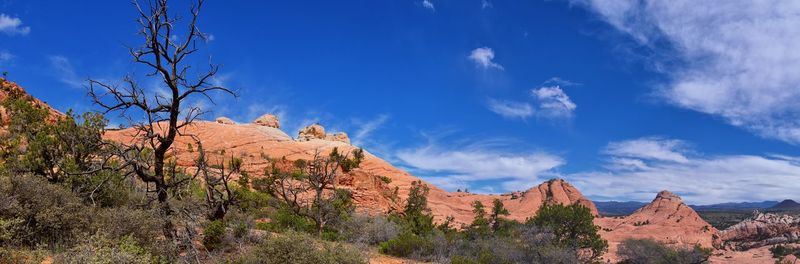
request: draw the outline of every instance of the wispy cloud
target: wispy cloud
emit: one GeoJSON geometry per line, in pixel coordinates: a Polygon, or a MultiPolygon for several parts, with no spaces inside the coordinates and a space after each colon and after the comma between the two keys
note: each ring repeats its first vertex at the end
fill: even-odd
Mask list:
{"type": "Polygon", "coordinates": [[[544,82],[543,85],[558,86],[562,87],[575,86],[579,86],[583,84],[576,82],[558,77],[552,77],[544,82]]]}
{"type": "Polygon", "coordinates": [[[531,92],[532,96],[538,100],[540,112],[539,112],[541,116],[554,118],[557,117],[571,117],[577,106],[566,94],[559,86],[551,86],[549,87],[541,87],[537,89],[533,89],[531,92]]]}
{"type": "Polygon", "coordinates": [[[678,162],[683,163],[688,162],[688,158],[683,153],[687,148],[687,144],[681,140],[658,138],[660,137],[647,137],[636,139],[609,143],[604,152],[611,155],[620,157],[633,158],[652,160],[678,162]]]}
{"type": "Polygon", "coordinates": [[[484,9],[490,8],[493,7],[492,3],[487,0],[482,0],[481,3],[481,8],[484,9]]]}
{"type": "Polygon", "coordinates": [[[14,58],[15,56],[9,52],[5,50],[0,50],[0,66],[5,66],[9,64],[14,58]]]}
{"type": "Polygon", "coordinates": [[[518,102],[508,101],[502,100],[490,99],[488,105],[489,110],[502,116],[508,118],[516,118],[525,119],[534,115],[534,111],[532,106],[528,103],[524,102],[518,102]]]}
{"type": "Polygon", "coordinates": [[[389,119],[389,115],[385,114],[381,114],[375,118],[366,122],[355,121],[357,128],[351,139],[352,143],[357,146],[362,146],[368,143],[369,137],[373,132],[379,128],[389,119]]]}
{"type": "Polygon", "coordinates": [[[549,86],[547,87],[541,87],[530,90],[530,96],[534,99],[532,103],[522,101],[499,100],[490,98],[487,106],[489,110],[502,116],[508,118],[515,118],[524,119],[535,116],[537,117],[554,119],[561,118],[571,118],[577,106],[559,86],[549,86]]]}
{"type": "Polygon", "coordinates": [[[493,144],[473,144],[461,147],[453,147],[453,144],[441,145],[430,143],[422,147],[402,150],[397,153],[398,160],[418,176],[434,183],[443,184],[446,189],[452,190],[456,188],[475,187],[477,183],[489,180],[504,191],[523,190],[540,183],[546,177],[553,176],[552,170],[566,163],[559,156],[544,152],[520,152],[508,151],[493,144]]]}
{"type": "Polygon", "coordinates": [[[764,137],[773,138],[800,145],[800,105],[796,104],[800,99],[800,74],[800,52],[796,52],[800,37],[800,1],[765,1],[733,0],[724,2],[683,0],[669,1],[647,0],[572,0],[577,4],[595,12],[608,23],[643,46],[670,55],[657,57],[650,60],[670,79],[656,88],[656,95],[677,106],[721,117],[730,124],[744,128],[764,137]],[[668,45],[668,50],[659,50],[668,45]]]}
{"type": "Polygon", "coordinates": [[[421,3],[423,7],[432,11],[435,11],[435,7],[433,3],[429,0],[423,0],[421,3]]]}
{"type": "Polygon", "coordinates": [[[31,28],[27,26],[22,26],[23,23],[21,19],[4,14],[0,14],[0,32],[13,36],[14,35],[26,35],[30,33],[31,28]]]}
{"type": "Polygon", "coordinates": [[[717,156],[689,155],[690,151],[681,140],[648,137],[644,138],[610,143],[604,152],[610,156],[608,171],[590,171],[564,175],[584,193],[596,199],[609,200],[630,200],[649,201],[657,191],[666,189],[677,193],[690,203],[705,204],[722,202],[741,201],[776,200],[792,198],[797,199],[797,191],[800,186],[800,157],[745,155],[721,155],[717,156]]]}
{"type": "Polygon", "coordinates": [[[85,81],[76,74],[71,62],[68,58],[60,55],[55,56],[50,56],[49,58],[51,67],[54,72],[53,73],[61,82],[66,84],[71,87],[76,88],[84,88],[85,81]]]}
{"type": "Polygon", "coordinates": [[[502,70],[504,69],[503,66],[493,61],[495,56],[494,52],[491,48],[485,47],[480,47],[472,50],[468,58],[474,62],[476,66],[485,69],[494,68],[502,70]]]}

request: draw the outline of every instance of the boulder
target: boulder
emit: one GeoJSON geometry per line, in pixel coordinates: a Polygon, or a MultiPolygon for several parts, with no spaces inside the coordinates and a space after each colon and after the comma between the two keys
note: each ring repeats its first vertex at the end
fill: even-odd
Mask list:
{"type": "Polygon", "coordinates": [[[258,125],[276,128],[280,128],[280,122],[277,116],[276,116],[272,114],[265,114],[254,120],[253,123],[254,123],[258,125]]]}
{"type": "Polygon", "coordinates": [[[350,140],[347,134],[343,132],[336,132],[338,133],[330,134],[326,134],[325,138],[326,140],[343,142],[349,144],[350,144],[350,140]]]}
{"type": "Polygon", "coordinates": [[[229,118],[225,117],[217,117],[215,121],[220,124],[230,125],[237,124],[234,121],[229,118]]]}
{"type": "Polygon", "coordinates": [[[326,139],[326,135],[324,127],[323,127],[319,124],[315,124],[317,123],[305,127],[299,131],[298,136],[298,141],[308,141],[312,139],[326,139]]]}

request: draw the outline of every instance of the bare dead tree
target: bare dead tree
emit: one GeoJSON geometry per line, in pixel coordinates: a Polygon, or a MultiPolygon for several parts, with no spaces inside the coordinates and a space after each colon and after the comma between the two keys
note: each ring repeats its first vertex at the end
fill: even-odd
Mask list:
{"type": "Polygon", "coordinates": [[[167,0],[149,0],[144,8],[136,1],[132,2],[139,14],[137,21],[140,28],[139,34],[144,42],[143,46],[128,49],[130,54],[135,62],[151,70],[145,77],[156,78],[168,88],[168,94],[149,95],[138,83],[132,75],[125,76],[122,85],[112,84],[93,79],[89,79],[89,94],[95,104],[101,107],[104,113],[117,112],[129,122],[136,132],[133,142],[120,145],[119,158],[124,162],[123,167],[130,169],[131,173],[147,184],[154,184],[157,201],[161,204],[165,225],[165,235],[169,238],[174,238],[174,228],[169,218],[171,211],[168,201],[168,191],[184,181],[173,182],[165,176],[165,156],[177,137],[182,134],[182,129],[192,124],[195,119],[204,112],[198,107],[189,107],[184,109],[182,104],[194,97],[204,97],[213,103],[210,92],[221,92],[236,96],[232,90],[215,84],[213,80],[219,69],[218,65],[209,63],[209,69],[199,74],[190,74],[189,70],[192,66],[187,59],[198,51],[197,41],[207,41],[207,35],[201,32],[197,23],[204,0],[198,0],[190,7],[190,17],[184,32],[179,32],[179,17],[169,13],[167,0]]]}
{"type": "Polygon", "coordinates": [[[324,229],[328,223],[340,216],[343,210],[348,210],[349,193],[336,188],[338,174],[349,172],[358,166],[363,158],[363,149],[357,149],[352,152],[352,157],[348,154],[339,154],[337,147],[333,149],[329,155],[323,156],[318,149],[310,160],[295,160],[291,170],[280,169],[274,161],[270,170],[265,172],[270,186],[268,190],[271,194],[282,199],[295,214],[312,220],[320,237],[324,229]]]}
{"type": "Polygon", "coordinates": [[[199,174],[203,177],[206,187],[206,203],[209,208],[208,220],[215,220],[222,219],[228,211],[229,207],[234,204],[236,198],[229,184],[231,177],[235,174],[240,174],[242,166],[242,159],[231,157],[228,161],[227,171],[223,159],[216,168],[210,168],[205,155],[205,151],[200,141],[197,141],[198,147],[198,158],[195,163],[199,174]]]}

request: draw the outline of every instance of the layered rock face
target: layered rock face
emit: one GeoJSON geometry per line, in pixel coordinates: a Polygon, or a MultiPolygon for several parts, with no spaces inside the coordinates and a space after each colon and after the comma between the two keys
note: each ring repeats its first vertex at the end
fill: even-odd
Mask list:
{"type": "Polygon", "coordinates": [[[800,217],[796,216],[768,213],[764,213],[754,212],[753,216],[720,232],[725,247],[736,250],[746,250],[759,247],[771,245],[791,243],[800,243],[800,217]]]}
{"type": "Polygon", "coordinates": [[[654,239],[670,245],[690,247],[696,245],[708,248],[718,247],[721,243],[719,239],[719,231],[705,221],[691,208],[685,204],[679,196],[667,191],[662,191],[648,204],[627,217],[607,218],[597,218],[596,223],[602,228],[601,234],[609,243],[609,258],[613,260],[618,246],[623,241],[629,239],[654,239]]]}

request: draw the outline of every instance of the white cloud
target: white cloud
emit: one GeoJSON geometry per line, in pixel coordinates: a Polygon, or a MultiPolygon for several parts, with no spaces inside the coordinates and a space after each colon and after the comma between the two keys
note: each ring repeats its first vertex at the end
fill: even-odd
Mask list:
{"type": "Polygon", "coordinates": [[[495,56],[494,52],[491,48],[485,47],[480,47],[472,50],[468,58],[474,62],[475,62],[477,66],[485,69],[492,68],[503,70],[503,66],[493,61],[495,56]]]}
{"type": "Polygon", "coordinates": [[[549,87],[541,87],[537,89],[533,89],[530,93],[539,101],[540,114],[547,117],[568,117],[572,115],[577,106],[566,94],[559,86],[551,86],[549,87]]]}
{"type": "Polygon", "coordinates": [[[649,161],[646,167],[634,169],[579,173],[565,176],[585,194],[601,199],[649,201],[658,191],[666,189],[677,193],[690,203],[701,204],[742,201],[780,200],[790,198],[797,199],[797,191],[800,187],[800,165],[795,161],[771,157],[748,155],[733,155],[691,159],[684,163],[649,161]]]}
{"type": "Polygon", "coordinates": [[[575,86],[579,86],[583,84],[579,83],[568,80],[558,77],[552,77],[544,82],[543,84],[546,85],[555,85],[561,87],[575,86]]]}
{"type": "Polygon", "coordinates": [[[615,156],[629,158],[637,158],[650,160],[667,161],[683,163],[690,161],[684,154],[687,148],[687,144],[680,140],[657,138],[659,137],[647,137],[636,139],[609,143],[605,150],[605,153],[615,156]]]}
{"type": "Polygon", "coordinates": [[[0,50],[0,65],[5,65],[11,61],[15,56],[7,51],[3,50],[0,50]]]}
{"type": "Polygon", "coordinates": [[[524,119],[534,115],[534,111],[532,106],[528,103],[523,102],[501,101],[503,100],[489,99],[488,106],[489,110],[502,116],[508,118],[517,118],[524,119]]]}
{"type": "Polygon", "coordinates": [[[537,88],[530,91],[531,96],[536,100],[535,104],[530,104],[532,103],[505,100],[489,99],[488,106],[489,110],[502,116],[508,118],[515,118],[524,119],[534,116],[544,118],[571,118],[577,106],[559,86],[550,86],[537,88]]]}
{"type": "Polygon", "coordinates": [[[435,11],[435,7],[433,3],[429,0],[423,0],[421,3],[423,7],[432,11],[435,11]]]}
{"type": "Polygon", "coordinates": [[[487,0],[482,0],[481,3],[481,8],[484,9],[493,7],[492,3],[487,0]]]}
{"type": "Polygon", "coordinates": [[[4,14],[0,14],[0,32],[4,33],[8,35],[26,35],[30,33],[30,27],[26,26],[22,26],[22,21],[18,18],[14,17],[4,14]]]}
{"type": "Polygon", "coordinates": [[[85,81],[76,74],[74,69],[69,59],[63,56],[58,55],[49,57],[50,63],[56,77],[62,82],[73,88],[80,88],[84,87],[85,81]]]}
{"type": "Polygon", "coordinates": [[[800,1],[752,1],[748,0],[708,1],[678,0],[673,1],[639,0],[573,0],[573,2],[594,11],[615,28],[629,35],[643,46],[658,50],[666,42],[671,47],[665,52],[673,56],[665,61],[653,61],[671,79],[658,89],[657,94],[677,106],[724,118],[730,124],[741,127],[765,137],[773,138],[800,145],[800,105],[796,103],[800,100],[800,53],[796,50],[800,42],[800,1]]]}
{"type": "Polygon", "coordinates": [[[352,143],[357,146],[362,146],[367,143],[369,136],[389,119],[389,115],[383,114],[376,118],[367,122],[356,122],[358,127],[358,128],[352,138],[352,143]]]}
{"type": "Polygon", "coordinates": [[[554,175],[552,170],[566,163],[559,157],[552,154],[541,152],[534,152],[520,153],[502,150],[489,144],[483,145],[479,144],[460,148],[446,148],[433,143],[419,148],[401,150],[395,156],[414,173],[432,182],[443,184],[446,189],[462,188],[479,181],[492,180],[494,186],[498,185],[504,189],[501,191],[524,190],[540,183],[547,177],[554,175]]]}

